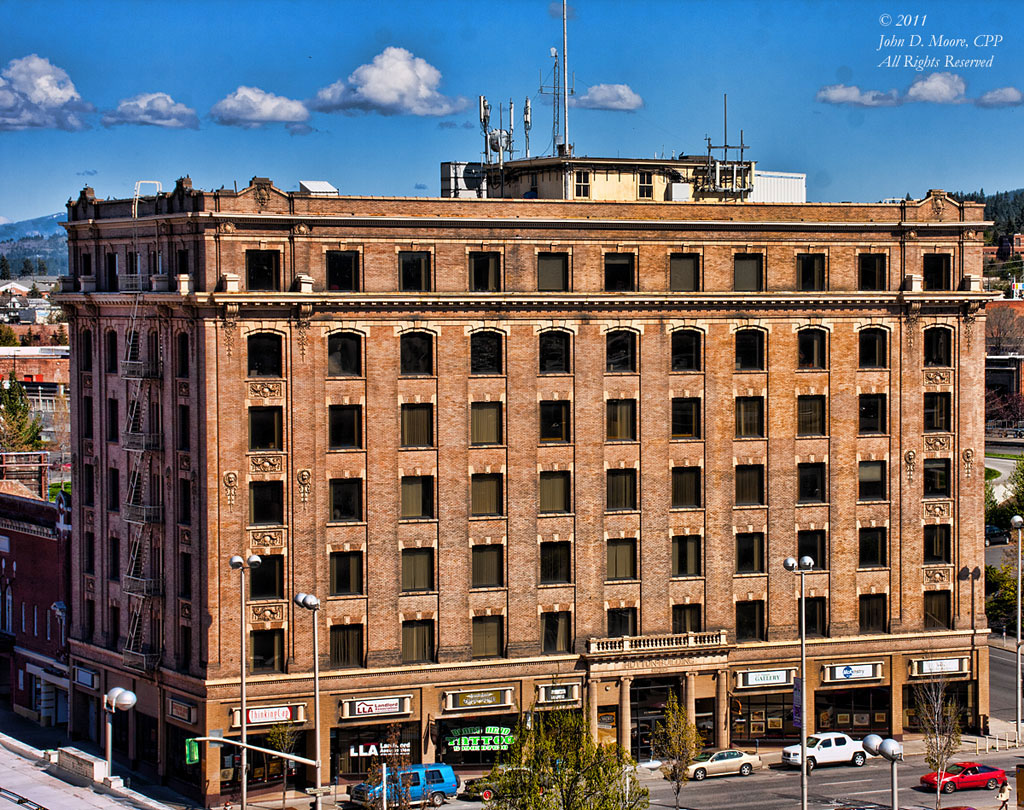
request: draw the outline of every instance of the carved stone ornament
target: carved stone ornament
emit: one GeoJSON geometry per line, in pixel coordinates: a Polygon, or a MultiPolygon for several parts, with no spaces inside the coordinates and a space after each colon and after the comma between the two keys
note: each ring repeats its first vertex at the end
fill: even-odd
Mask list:
{"type": "Polygon", "coordinates": [[[228,320],[224,320],[221,325],[226,356],[229,358],[233,356],[236,328],[236,324],[228,320]]]}
{"type": "Polygon", "coordinates": [[[95,580],[91,577],[85,577],[85,588],[86,592],[93,593],[95,592],[95,580]]]}
{"type": "Polygon", "coordinates": [[[925,372],[924,379],[926,384],[941,385],[947,385],[952,383],[952,372],[948,370],[930,370],[925,372]]]}
{"type": "Polygon", "coordinates": [[[222,222],[218,224],[218,232],[222,234],[230,234],[235,232],[236,227],[233,222],[228,221],[226,222],[222,222]]]}
{"type": "Polygon", "coordinates": [[[86,456],[90,456],[94,455],[94,447],[93,440],[83,440],[83,451],[86,456]]]}
{"type": "Polygon", "coordinates": [[[185,528],[179,530],[179,543],[182,545],[191,545],[192,533],[190,529],[183,529],[185,528]]]}
{"type": "Polygon", "coordinates": [[[187,398],[190,396],[189,381],[177,381],[177,396],[180,398],[187,398]]]}
{"type": "Polygon", "coordinates": [[[250,532],[250,546],[254,548],[282,548],[284,545],[284,535],[282,530],[260,530],[250,532]]]}
{"type": "Polygon", "coordinates": [[[283,621],[283,606],[279,604],[273,605],[259,605],[251,606],[251,620],[255,622],[262,622],[283,621]]]}
{"type": "Polygon", "coordinates": [[[85,513],[85,525],[91,529],[94,525],[95,519],[94,512],[88,509],[85,513]]]}
{"type": "Polygon", "coordinates": [[[235,500],[237,493],[238,477],[236,472],[231,471],[224,474],[223,479],[225,498],[229,507],[234,505],[235,500]]]}
{"type": "Polygon", "coordinates": [[[904,455],[904,460],[906,468],[907,478],[908,482],[912,484],[914,474],[916,467],[916,452],[913,450],[908,450],[904,455]]]}
{"type": "Polygon", "coordinates": [[[924,440],[926,450],[932,451],[949,450],[950,448],[951,438],[948,436],[926,436],[924,440]]]}
{"type": "Polygon", "coordinates": [[[283,456],[277,455],[259,455],[250,457],[250,472],[264,473],[281,472],[283,468],[283,456]]]}
{"type": "Polygon", "coordinates": [[[950,581],[950,572],[948,568],[928,568],[924,570],[924,580],[928,583],[942,583],[950,581]]]}
{"type": "Polygon", "coordinates": [[[945,207],[943,199],[937,196],[932,198],[932,207],[933,215],[940,221],[944,219],[945,207]]]}
{"type": "Polygon", "coordinates": [[[297,474],[297,480],[299,485],[300,499],[302,503],[306,503],[308,500],[310,491],[311,475],[311,471],[307,469],[302,469],[297,474]]]}
{"type": "Polygon", "coordinates": [[[254,193],[254,199],[260,207],[266,206],[269,202],[271,198],[271,194],[269,186],[261,184],[256,186],[254,193]]]}
{"type": "Polygon", "coordinates": [[[190,454],[186,453],[180,453],[178,457],[178,468],[182,471],[189,471],[191,468],[191,461],[190,454]]]}
{"type": "Polygon", "coordinates": [[[979,309],[979,304],[975,303],[969,303],[966,308],[963,318],[964,334],[966,348],[969,352],[971,349],[974,327],[976,321],[977,313],[979,309]]]}
{"type": "Polygon", "coordinates": [[[951,504],[948,502],[932,502],[924,504],[924,512],[927,517],[942,518],[948,518],[951,514],[951,504]]]}
{"type": "Polygon", "coordinates": [[[906,319],[907,343],[910,350],[914,349],[916,334],[918,330],[920,313],[920,304],[911,304],[907,310],[906,319]]]}
{"type": "Polygon", "coordinates": [[[192,610],[191,603],[187,602],[180,602],[180,617],[185,620],[191,620],[192,610]]]}
{"type": "Polygon", "coordinates": [[[307,321],[300,321],[296,324],[297,332],[297,340],[300,352],[301,359],[305,360],[307,351],[309,344],[309,329],[310,323],[307,321]]]}
{"type": "Polygon", "coordinates": [[[310,226],[305,223],[298,223],[292,227],[292,232],[297,235],[308,235],[311,231],[310,226]]]}
{"type": "Polygon", "coordinates": [[[964,475],[968,480],[972,474],[975,453],[973,449],[967,448],[962,451],[962,458],[964,466],[964,475]]]}
{"type": "Polygon", "coordinates": [[[91,389],[93,382],[93,378],[91,373],[83,373],[81,376],[81,380],[83,389],[91,389]]]}
{"type": "Polygon", "coordinates": [[[283,383],[279,382],[251,382],[248,384],[249,398],[261,398],[265,399],[274,398],[281,398],[283,395],[283,383]]]}

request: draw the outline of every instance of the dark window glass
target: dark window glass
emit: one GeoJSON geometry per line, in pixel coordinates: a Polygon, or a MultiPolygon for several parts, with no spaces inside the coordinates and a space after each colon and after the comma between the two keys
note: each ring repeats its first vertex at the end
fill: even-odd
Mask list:
{"type": "Polygon", "coordinates": [[[107,411],[106,442],[118,442],[120,431],[119,412],[119,404],[117,399],[108,399],[107,404],[107,411]]]}
{"type": "Polygon", "coordinates": [[[433,375],[433,343],[432,334],[421,332],[411,332],[402,335],[400,341],[400,373],[404,375],[433,375]]]}
{"type": "Polygon", "coordinates": [[[470,290],[480,292],[496,292],[501,290],[500,277],[500,254],[496,252],[470,252],[469,257],[470,290]]]}
{"type": "Polygon", "coordinates": [[[575,171],[575,198],[590,198],[590,171],[575,171]]]}
{"type": "Polygon", "coordinates": [[[328,335],[328,376],[362,376],[362,340],[359,334],[347,332],[338,332],[328,335]]]}
{"type": "Polygon", "coordinates": [[[189,374],[189,362],[190,358],[189,353],[189,335],[185,332],[179,332],[176,338],[176,376],[180,378],[186,378],[189,374]]]}
{"type": "Polygon", "coordinates": [[[246,250],[246,290],[251,291],[279,291],[281,286],[280,279],[280,252],[267,250],[246,250]]]}
{"type": "Polygon", "coordinates": [[[702,538],[698,535],[680,535],[672,537],[672,577],[692,577],[701,575],[701,542],[702,538]]]}
{"type": "Polygon", "coordinates": [[[105,333],[105,372],[114,374],[118,373],[118,364],[119,360],[118,351],[118,341],[117,332],[110,330],[105,333]]]}
{"type": "Polygon", "coordinates": [[[327,261],[327,291],[356,292],[360,289],[359,278],[359,251],[327,251],[326,257],[327,261]]]}
{"type": "Polygon", "coordinates": [[[402,549],[401,559],[402,563],[402,591],[432,591],[434,587],[434,553],[432,548],[402,549]]]}
{"type": "Polygon", "coordinates": [[[616,608],[607,610],[608,637],[612,638],[616,637],[635,636],[637,631],[637,613],[636,608],[616,608]]]}
{"type": "Polygon", "coordinates": [[[280,555],[270,555],[264,554],[261,558],[261,564],[255,567],[251,567],[249,573],[251,599],[276,599],[283,598],[284,586],[284,558],[280,555]]]}
{"type": "Polygon", "coordinates": [[[179,403],[177,413],[177,450],[186,451],[190,450],[191,441],[190,418],[190,407],[179,403]]]}
{"type": "Polygon", "coordinates": [[[249,488],[250,502],[250,525],[279,525],[283,523],[283,481],[268,481],[266,482],[250,482],[249,488]]]}
{"type": "Polygon", "coordinates": [[[923,289],[927,291],[936,290],[951,290],[951,258],[949,254],[925,254],[923,258],[923,289]]]}
{"type": "Polygon", "coordinates": [[[116,253],[107,253],[105,257],[106,261],[106,289],[109,291],[118,291],[118,258],[116,253]]]}
{"type": "Polygon", "coordinates": [[[178,509],[177,518],[177,522],[182,525],[191,525],[192,503],[191,485],[189,479],[178,479],[177,503],[178,509]]]}
{"type": "Polygon", "coordinates": [[[115,512],[119,512],[121,500],[119,483],[120,479],[120,473],[119,469],[113,468],[108,468],[108,501],[107,505],[108,511],[115,512]]]}
{"type": "Polygon", "coordinates": [[[329,409],[329,445],[331,449],[360,448],[362,444],[361,437],[361,405],[331,405],[329,409]]]}
{"type": "Polygon", "coordinates": [[[363,519],[362,498],[362,479],[354,478],[350,479],[330,479],[330,521],[359,521],[363,519]]]}
{"type": "Polygon", "coordinates": [[[700,409],[700,398],[672,398],[672,412],[671,437],[675,439],[700,438],[701,434],[700,409]]]}
{"type": "Polygon", "coordinates": [[[952,330],[942,327],[932,327],[924,330],[924,365],[948,367],[952,365],[952,330]]]}
{"type": "Polygon", "coordinates": [[[93,400],[91,396],[83,396],[81,399],[81,432],[82,438],[89,439],[93,438],[94,432],[93,423],[94,419],[93,400]]]}
{"type": "Polygon", "coordinates": [[[950,459],[925,459],[923,466],[924,497],[950,497],[951,493],[950,466],[950,459]]]}
{"type": "Polygon", "coordinates": [[[735,254],[734,259],[734,291],[759,291],[763,289],[763,258],[761,254],[735,254]]]}
{"type": "Polygon", "coordinates": [[[932,524],[924,526],[924,543],[923,560],[924,564],[948,564],[952,562],[951,549],[951,527],[947,524],[932,524]]]}
{"type": "Polygon", "coordinates": [[[607,511],[624,510],[635,510],[637,503],[637,482],[635,469],[607,470],[606,497],[607,511]]]}
{"type": "Polygon", "coordinates": [[[471,374],[501,374],[503,370],[502,349],[502,336],[498,332],[475,332],[471,337],[471,374]]]}
{"type": "Polygon", "coordinates": [[[87,372],[92,371],[93,365],[93,346],[92,331],[87,329],[80,332],[79,355],[77,358],[80,371],[87,372]]]}
{"type": "Polygon", "coordinates": [[[797,288],[801,291],[820,291],[826,289],[825,274],[825,256],[821,254],[797,254],[797,288]]]}
{"type": "Polygon", "coordinates": [[[571,651],[571,615],[567,610],[557,612],[546,612],[541,614],[543,649],[543,653],[562,653],[571,651]]]}
{"type": "Polygon", "coordinates": [[[346,552],[333,552],[330,556],[330,595],[355,595],[363,593],[363,555],[361,551],[348,551],[346,552]]]}
{"type": "Polygon", "coordinates": [[[249,450],[281,450],[283,446],[283,419],[281,407],[250,407],[249,412],[249,450]]]}
{"type": "Polygon", "coordinates": [[[741,371],[764,370],[764,333],[758,330],[747,329],[736,332],[735,339],[735,369],[741,371]]]}
{"type": "Polygon", "coordinates": [[[504,585],[503,569],[504,565],[504,546],[499,544],[492,544],[488,545],[473,545],[472,550],[472,588],[498,588],[504,585]]]}
{"type": "Polygon", "coordinates": [[[827,606],[826,599],[822,597],[807,597],[804,603],[805,633],[810,637],[823,637],[828,635],[827,618],[827,606]]]}
{"type": "Polygon", "coordinates": [[[653,172],[645,171],[638,171],[638,199],[652,199],[654,195],[653,176],[653,172]]]}
{"type": "Polygon", "coordinates": [[[329,645],[330,665],[336,668],[360,668],[364,666],[363,647],[363,624],[335,624],[330,627],[329,645]]]}
{"type": "Polygon", "coordinates": [[[257,630],[250,633],[251,667],[251,672],[284,672],[284,630],[257,630]]]}
{"type": "Polygon", "coordinates": [[[94,505],[95,491],[95,473],[93,464],[83,464],[82,497],[83,505],[90,506],[94,505]]]}
{"type": "Polygon", "coordinates": [[[887,621],[886,596],[882,594],[873,594],[859,596],[859,606],[860,632],[865,633],[886,633],[887,621]]]}
{"type": "Polygon", "coordinates": [[[637,578],[636,550],[636,541],[632,538],[615,538],[607,540],[606,551],[606,579],[611,580],[632,580],[637,578]]]}
{"type": "Polygon", "coordinates": [[[571,474],[566,471],[555,471],[553,472],[541,472],[539,479],[539,512],[544,513],[566,513],[571,511],[571,474]]]}
{"type": "Polygon", "coordinates": [[[859,333],[859,368],[887,368],[887,333],[881,329],[862,329],[859,333]]]}
{"type": "Polygon", "coordinates": [[[473,474],[471,478],[471,516],[491,516],[503,514],[503,483],[501,474],[473,474]]]}
{"type": "Polygon", "coordinates": [[[571,338],[570,333],[562,331],[547,331],[540,334],[539,339],[539,373],[547,374],[571,373],[571,338]]]}
{"type": "Polygon", "coordinates": [[[570,403],[566,401],[540,401],[540,419],[539,436],[541,442],[568,442],[571,438],[571,424],[570,403]]]}
{"type": "Polygon", "coordinates": [[[886,254],[859,254],[858,259],[858,288],[862,291],[880,291],[886,289],[886,254]]]}
{"type": "Polygon", "coordinates": [[[701,333],[694,330],[683,330],[672,331],[671,338],[671,371],[699,371],[701,367],[701,333]]]}
{"type": "Polygon", "coordinates": [[[737,438],[760,438],[764,436],[764,401],[762,397],[737,397],[735,403],[735,434],[737,438]]]}
{"type": "Polygon", "coordinates": [[[606,337],[606,369],[607,373],[635,372],[637,368],[636,347],[636,333],[625,330],[616,330],[608,333],[606,337]]]}
{"type": "Polygon", "coordinates": [[[628,291],[635,291],[634,254],[630,253],[609,253],[604,255],[604,289],[609,292],[628,291]]]}
{"type": "Polygon", "coordinates": [[[180,275],[187,275],[190,273],[189,264],[189,253],[188,249],[179,249],[176,253],[177,264],[176,265],[176,273],[180,275]]]}
{"type": "Polygon", "coordinates": [[[819,463],[803,463],[798,465],[798,501],[804,503],[812,502],[821,503],[827,500],[825,464],[819,463]]]}
{"type": "Polygon", "coordinates": [[[951,596],[949,591],[926,591],[924,595],[924,629],[949,629],[951,625],[951,596]]]}
{"type": "Polygon", "coordinates": [[[886,536],[886,529],[882,527],[872,527],[859,529],[859,567],[863,568],[876,567],[885,567],[887,555],[886,536]]]}
{"type": "Polygon", "coordinates": [[[539,253],[537,260],[537,287],[539,291],[569,291],[568,253],[539,253]]]}
{"type": "Polygon", "coordinates": [[[429,291],[431,287],[431,261],[430,253],[426,251],[399,252],[399,287],[401,291],[429,291]]]}
{"type": "Polygon", "coordinates": [[[433,430],[433,406],[429,404],[402,404],[400,415],[400,442],[402,447],[430,447],[434,445],[433,430]]]}
{"type": "Polygon", "coordinates": [[[699,267],[700,258],[699,254],[679,254],[675,253],[670,255],[670,290],[682,292],[699,291],[699,267]]]}
{"type": "Polygon", "coordinates": [[[701,482],[700,467],[673,467],[672,475],[671,508],[699,508],[701,504],[701,482]]]}
{"type": "Polygon", "coordinates": [[[887,415],[886,394],[860,394],[859,399],[859,434],[886,433],[887,415]]]}
{"type": "Polygon", "coordinates": [[[742,641],[765,640],[764,601],[744,601],[736,603],[736,641],[742,641]]]}
{"type": "Polygon", "coordinates": [[[84,532],[83,537],[83,572],[89,574],[95,574],[95,536],[93,532],[84,532]]]}
{"type": "Polygon", "coordinates": [[[434,623],[430,620],[415,620],[403,622],[402,627],[402,663],[408,664],[433,662],[435,656],[434,649],[434,623]]]}
{"type": "Polygon", "coordinates": [[[765,569],[764,542],[764,535],[760,533],[738,533],[736,537],[736,570],[737,574],[764,573],[765,569]]]}
{"type": "Polygon", "coordinates": [[[798,421],[797,426],[797,435],[802,436],[816,436],[825,435],[826,418],[825,413],[825,396],[799,396],[797,400],[798,421]]]}
{"type": "Polygon", "coordinates": [[[929,432],[949,432],[951,428],[951,393],[925,393],[924,398],[924,431],[929,432]]]}
{"type": "Polygon", "coordinates": [[[119,581],[121,572],[120,545],[120,541],[117,536],[111,535],[108,540],[107,578],[112,581],[119,581]]]}
{"type": "Polygon", "coordinates": [[[825,531],[821,530],[806,530],[797,532],[797,558],[810,557],[814,563],[814,569],[818,570],[827,569],[829,565],[825,531]]]}
{"type": "Polygon", "coordinates": [[[502,404],[498,402],[475,402],[471,404],[470,444],[476,445],[501,444],[503,435],[502,426],[502,404]]]}
{"type": "Polygon", "coordinates": [[[401,481],[401,518],[432,518],[434,514],[433,493],[433,476],[404,476],[401,481]]]}
{"type": "Polygon", "coordinates": [[[563,541],[545,542],[540,544],[540,584],[561,584],[571,582],[571,547],[569,542],[563,541]]]}
{"type": "Polygon", "coordinates": [[[678,604],[672,606],[672,634],[697,633],[702,631],[701,612],[701,606],[698,604],[678,604]]]}
{"type": "Polygon", "coordinates": [[[472,618],[472,655],[474,659],[500,657],[503,653],[504,648],[503,637],[503,616],[477,616],[472,618]]]}
{"type": "Polygon", "coordinates": [[[859,489],[858,496],[860,500],[885,500],[887,490],[885,477],[886,471],[886,465],[884,461],[865,461],[858,464],[858,479],[859,489]]]}
{"type": "Polygon", "coordinates": [[[108,645],[110,649],[117,650],[120,639],[120,608],[116,605],[110,605],[109,608],[108,645]]]}
{"type": "Polygon", "coordinates": [[[249,336],[247,340],[248,377],[282,377],[283,364],[282,359],[282,339],[280,335],[265,333],[258,333],[249,336]]]}
{"type": "Polygon", "coordinates": [[[816,329],[803,329],[798,334],[798,368],[803,369],[824,369],[827,365],[827,335],[824,330],[816,329]]]}
{"type": "Polygon", "coordinates": [[[636,441],[636,401],[632,399],[606,400],[606,441],[636,441]]]}
{"type": "Polygon", "coordinates": [[[735,501],[736,505],[764,505],[764,465],[737,465],[736,470],[736,497],[735,501]]]}

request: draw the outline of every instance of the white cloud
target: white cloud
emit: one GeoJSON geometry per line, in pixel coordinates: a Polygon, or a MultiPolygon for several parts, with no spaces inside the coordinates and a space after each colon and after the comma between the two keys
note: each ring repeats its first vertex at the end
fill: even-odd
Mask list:
{"type": "Polygon", "coordinates": [[[174,129],[187,128],[198,129],[198,117],[194,110],[181,103],[175,102],[171,96],[162,92],[140,94],[120,101],[116,109],[105,113],[102,119],[103,126],[109,127],[121,124],[147,125],[174,129]]]}
{"type": "Polygon", "coordinates": [[[446,96],[437,91],[443,75],[437,68],[403,48],[389,47],[373,58],[371,63],[358,66],[346,80],[339,80],[319,90],[314,98],[308,102],[311,108],[325,112],[358,110],[386,115],[407,114],[422,116],[444,116],[460,111],[468,105],[466,99],[446,96]]]}
{"type": "Polygon", "coordinates": [[[1019,89],[1009,86],[990,91],[984,94],[974,102],[977,106],[986,107],[994,107],[1017,106],[1024,104],[1024,94],[1019,89]]]}
{"type": "Polygon", "coordinates": [[[946,72],[930,74],[926,77],[920,77],[913,82],[906,94],[905,100],[911,102],[924,102],[942,104],[954,104],[963,102],[966,84],[963,78],[956,74],[946,72]]]}
{"type": "Polygon", "coordinates": [[[622,111],[631,111],[641,108],[644,102],[641,96],[636,93],[626,84],[598,84],[590,87],[584,95],[574,99],[570,99],[570,104],[579,108],[622,111]]]}
{"type": "Polygon", "coordinates": [[[93,110],[93,106],[83,101],[67,73],[36,53],[24,57],[11,60],[0,75],[0,130],[20,130],[30,128],[56,128],[71,131],[88,128],[80,115],[93,110]]]}
{"type": "Polygon", "coordinates": [[[267,123],[278,123],[293,124],[307,121],[310,114],[303,102],[272,94],[255,87],[239,86],[236,90],[214,105],[210,111],[211,116],[218,124],[248,128],[255,128],[267,123]]]}
{"type": "Polygon", "coordinates": [[[816,100],[820,102],[832,104],[847,104],[853,106],[870,107],[893,106],[899,103],[898,91],[892,90],[885,92],[874,90],[861,90],[858,86],[839,84],[822,87],[817,93],[816,100]]]}
{"type": "MultiPolygon", "coordinates": [[[[548,13],[550,17],[561,20],[562,16],[562,4],[561,0],[554,0],[548,4],[548,13]]],[[[567,4],[566,9],[566,17],[571,20],[576,18],[576,8],[570,4],[567,4]]]]}

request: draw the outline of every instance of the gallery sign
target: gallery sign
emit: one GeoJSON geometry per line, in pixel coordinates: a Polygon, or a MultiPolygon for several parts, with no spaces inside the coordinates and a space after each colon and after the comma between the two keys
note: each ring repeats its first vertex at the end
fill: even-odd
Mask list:
{"type": "Polygon", "coordinates": [[[762,670],[752,670],[740,671],[736,673],[737,688],[760,688],[774,686],[790,686],[793,682],[794,670],[790,668],[762,670]]]}
{"type": "Polygon", "coordinates": [[[341,719],[347,719],[408,714],[412,713],[412,695],[397,695],[368,698],[357,698],[340,700],[341,719]]]}
{"type": "Polygon", "coordinates": [[[843,682],[882,679],[882,662],[857,662],[853,663],[831,665],[825,668],[825,682],[843,682]]]}
{"type": "Polygon", "coordinates": [[[968,674],[970,670],[968,657],[955,657],[953,658],[917,659],[911,660],[911,672],[912,676],[960,675],[968,674]]]}

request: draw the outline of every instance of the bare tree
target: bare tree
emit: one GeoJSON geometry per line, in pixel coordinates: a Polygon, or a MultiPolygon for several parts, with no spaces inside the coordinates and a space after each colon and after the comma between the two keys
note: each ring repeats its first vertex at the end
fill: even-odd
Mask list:
{"type": "Polygon", "coordinates": [[[945,680],[939,680],[919,683],[914,685],[914,701],[925,743],[925,762],[937,773],[936,785],[935,808],[940,810],[943,777],[951,760],[959,750],[961,742],[960,716],[961,708],[954,697],[949,695],[949,683],[945,680]]]}
{"type": "Polygon", "coordinates": [[[688,768],[702,748],[702,737],[684,706],[680,705],[674,691],[671,691],[665,707],[664,721],[656,723],[653,739],[653,748],[655,755],[665,761],[662,767],[662,771],[673,786],[675,810],[679,810],[679,794],[682,787],[688,780],[688,768]]]}
{"type": "Polygon", "coordinates": [[[1024,319],[1017,315],[1013,307],[1006,305],[992,307],[988,310],[986,316],[986,343],[987,351],[992,354],[1020,354],[1024,349],[1024,319]]]}
{"type": "Polygon", "coordinates": [[[293,752],[301,732],[290,723],[277,723],[270,727],[267,733],[267,741],[270,747],[282,752],[282,809],[287,808],[287,790],[289,755],[293,752]]]}
{"type": "Polygon", "coordinates": [[[410,765],[409,754],[402,749],[401,727],[395,723],[389,727],[385,743],[380,746],[380,756],[371,764],[368,783],[373,786],[381,785],[381,791],[373,795],[371,806],[372,810],[380,810],[386,793],[388,810],[409,810],[411,803],[409,784],[403,777],[402,771],[410,765]],[[382,784],[383,765],[386,765],[386,784],[382,784]]]}

